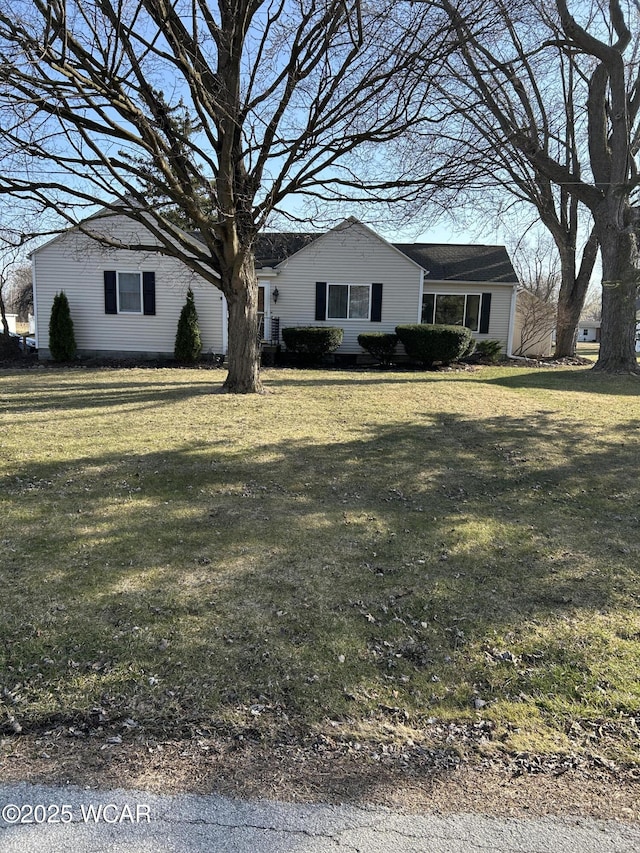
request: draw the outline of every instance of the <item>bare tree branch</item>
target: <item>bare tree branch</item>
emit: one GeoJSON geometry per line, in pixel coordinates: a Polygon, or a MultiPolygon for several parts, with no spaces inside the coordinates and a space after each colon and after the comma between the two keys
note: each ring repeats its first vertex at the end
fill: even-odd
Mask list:
{"type": "Polygon", "coordinates": [[[175,256],[224,291],[230,311],[229,390],[258,390],[259,384],[255,340],[257,286],[253,269],[252,242],[274,211],[285,209],[293,196],[339,202],[353,194],[364,200],[387,200],[411,190],[409,179],[398,182],[369,168],[372,160],[361,153],[391,142],[425,123],[431,80],[448,46],[449,20],[432,7],[390,1],[369,5],[356,0],[193,0],[179,3],[174,0],[66,0],[0,0],[0,191],[47,204],[72,223],[93,200],[110,212],[120,212],[145,224],[151,236],[148,249],[175,256]],[[199,243],[169,220],[173,207],[202,234],[199,243]]]}

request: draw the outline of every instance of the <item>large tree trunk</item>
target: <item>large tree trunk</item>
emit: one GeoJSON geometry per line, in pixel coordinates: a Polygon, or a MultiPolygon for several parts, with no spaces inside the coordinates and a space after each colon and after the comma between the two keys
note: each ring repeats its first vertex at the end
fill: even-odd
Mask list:
{"type": "Polygon", "coordinates": [[[228,374],[223,385],[223,391],[231,393],[261,393],[263,389],[260,379],[260,350],[258,336],[258,287],[254,264],[253,254],[249,253],[237,272],[231,274],[228,281],[222,283],[228,306],[228,374]]]}
{"type": "Polygon", "coordinates": [[[612,227],[599,229],[602,235],[600,239],[603,271],[602,324],[599,357],[593,369],[607,373],[628,374],[640,374],[635,349],[635,332],[636,326],[635,307],[638,279],[636,238],[630,231],[616,232],[612,227]]]}
{"type": "Polygon", "coordinates": [[[577,330],[582,306],[573,302],[569,302],[562,304],[559,300],[558,309],[558,315],[556,327],[556,340],[554,356],[556,359],[563,358],[570,358],[574,357],[576,350],[577,330]]]}
{"type": "Polygon", "coordinates": [[[9,335],[9,330],[8,321],[6,315],[5,304],[0,292],[0,317],[2,328],[2,333],[8,337],[9,335]]]}
{"type": "Polygon", "coordinates": [[[557,316],[555,358],[574,357],[576,350],[577,332],[580,319],[598,251],[598,242],[593,229],[584,248],[579,272],[576,267],[575,234],[564,234],[562,238],[566,241],[564,245],[556,240],[561,260],[561,285],[558,297],[558,311],[557,316]]]}
{"type": "Polygon", "coordinates": [[[555,358],[573,357],[575,353],[577,328],[586,292],[586,288],[582,293],[575,274],[575,253],[565,247],[560,250],[561,266],[561,284],[558,296],[556,331],[555,358]]]}

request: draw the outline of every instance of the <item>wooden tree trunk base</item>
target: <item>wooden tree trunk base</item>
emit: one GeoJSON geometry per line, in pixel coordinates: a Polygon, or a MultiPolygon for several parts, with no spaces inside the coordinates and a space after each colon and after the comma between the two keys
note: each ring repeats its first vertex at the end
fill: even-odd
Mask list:
{"type": "Polygon", "coordinates": [[[233,380],[228,375],[220,390],[221,393],[238,394],[261,394],[266,393],[260,380],[233,380]]]}
{"type": "Polygon", "coordinates": [[[572,358],[576,357],[576,348],[571,344],[567,346],[560,346],[556,345],[554,352],[554,359],[567,358],[572,358]]]}
{"type": "Polygon", "coordinates": [[[566,311],[567,316],[565,322],[558,321],[556,328],[556,341],[554,351],[554,358],[571,358],[576,356],[576,329],[579,318],[578,315],[574,317],[573,312],[566,311]]]}
{"type": "Polygon", "coordinates": [[[637,361],[631,362],[626,360],[612,359],[613,358],[603,359],[598,358],[591,371],[598,373],[602,373],[610,375],[640,375],[640,366],[637,361]]]}

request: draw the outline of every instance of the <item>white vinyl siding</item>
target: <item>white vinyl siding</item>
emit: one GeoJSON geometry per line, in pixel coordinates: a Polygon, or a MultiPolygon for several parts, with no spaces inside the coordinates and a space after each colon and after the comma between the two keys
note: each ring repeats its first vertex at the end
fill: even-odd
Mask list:
{"type": "MultiPolygon", "coordinates": [[[[33,252],[37,333],[37,345],[44,354],[48,349],[48,328],[54,294],[63,290],[68,297],[78,349],[82,353],[123,352],[172,355],[178,321],[189,285],[193,288],[204,352],[226,352],[227,319],[226,304],[219,290],[193,273],[179,261],[152,251],[144,252],[110,249],[73,229],[33,252]],[[155,273],[156,315],[130,310],[117,314],[105,314],[105,271],[118,271],[126,276],[122,284],[135,285],[134,278],[142,282],[146,271],[155,273]]],[[[469,315],[469,296],[492,293],[489,332],[485,335],[474,332],[476,339],[499,339],[506,350],[509,330],[512,285],[427,280],[421,267],[360,223],[350,220],[323,235],[270,272],[264,307],[265,321],[278,320],[280,329],[290,326],[340,326],[345,334],[339,353],[362,353],[357,338],[363,332],[394,332],[396,325],[420,322],[424,293],[465,295],[469,315]],[[316,320],[317,286],[324,281],[326,289],[326,320],[316,320]],[[329,288],[336,285],[343,304],[346,291],[346,308],[334,309],[329,288]],[[382,293],[381,321],[371,321],[372,307],[377,314],[379,287],[382,293]],[[346,315],[333,318],[332,311],[346,315]],[[278,300],[273,299],[277,287],[278,300]]],[[[142,225],[124,217],[104,217],[100,222],[101,229],[126,243],[149,243],[153,238],[142,225]]],[[[121,300],[125,290],[118,289],[121,300]]]]}
{"type": "MultiPolygon", "coordinates": [[[[37,291],[37,316],[38,348],[44,351],[48,350],[48,328],[53,298],[57,292],[64,291],[69,301],[77,345],[81,353],[138,352],[169,356],[173,354],[178,320],[189,285],[193,289],[203,344],[203,352],[223,353],[223,302],[220,290],[190,272],[179,260],[153,252],[135,252],[107,248],[83,234],[70,230],[34,252],[32,257],[37,291]],[[150,316],[137,312],[105,314],[104,273],[109,270],[135,274],[141,282],[143,272],[155,271],[156,315],[150,316]]],[[[149,242],[153,239],[142,225],[121,216],[104,217],[101,224],[103,230],[127,242],[149,242]]]]}
{"type": "Polygon", "coordinates": [[[478,340],[500,340],[504,351],[506,353],[508,343],[513,285],[480,282],[476,283],[464,282],[436,281],[430,282],[427,277],[424,283],[422,304],[424,304],[424,294],[448,294],[457,293],[465,295],[477,295],[481,297],[483,293],[491,293],[491,302],[489,320],[489,331],[483,334],[473,330],[473,337],[478,340]]]}
{"type": "MultiPolygon", "coordinates": [[[[358,223],[348,221],[341,226],[325,234],[278,266],[277,284],[279,295],[277,304],[271,303],[272,315],[280,319],[280,329],[290,326],[338,326],[344,330],[344,339],[337,353],[362,353],[357,338],[359,334],[370,331],[393,332],[397,324],[415,322],[419,312],[421,269],[393,247],[358,223]],[[355,318],[315,320],[315,296],[317,282],[366,287],[369,291],[367,320],[355,318]],[[372,283],[382,283],[382,318],[380,322],[370,321],[372,283]]],[[[327,317],[330,317],[329,302],[330,296],[327,292],[327,317]]]]}

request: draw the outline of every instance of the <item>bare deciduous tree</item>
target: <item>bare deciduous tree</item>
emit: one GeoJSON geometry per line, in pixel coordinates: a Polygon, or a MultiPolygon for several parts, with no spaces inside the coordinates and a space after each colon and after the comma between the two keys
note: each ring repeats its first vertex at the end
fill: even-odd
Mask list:
{"type": "Polygon", "coordinates": [[[432,8],[406,3],[365,4],[356,0],[110,0],[0,0],[0,146],[5,156],[0,190],[52,205],[72,223],[84,206],[100,205],[143,222],[151,235],[149,245],[125,245],[175,256],[225,294],[229,313],[229,370],[224,388],[235,393],[260,391],[257,338],[257,289],[253,250],[256,235],[275,210],[293,215],[286,203],[293,196],[329,200],[401,197],[414,186],[401,176],[378,169],[370,146],[386,144],[423,119],[431,75],[437,72],[439,52],[447,41],[432,8]],[[201,233],[199,241],[176,224],[175,209],[201,233]]]}
{"type": "Polygon", "coordinates": [[[1,329],[0,333],[4,339],[3,349],[8,349],[8,340],[10,332],[7,316],[7,303],[11,302],[13,296],[12,285],[20,269],[24,268],[26,251],[29,244],[36,235],[25,231],[24,223],[20,222],[16,213],[10,215],[3,209],[0,213],[0,319],[1,329]]]}
{"type": "Polygon", "coordinates": [[[545,239],[538,232],[528,241],[518,240],[512,251],[513,263],[521,286],[517,301],[517,323],[519,330],[519,345],[513,352],[517,355],[547,355],[550,338],[556,324],[558,295],[562,284],[562,276],[560,258],[551,240],[545,239]]]}
{"type": "Polygon", "coordinates": [[[636,217],[632,199],[638,183],[637,156],[639,143],[638,110],[640,103],[637,57],[638,44],[627,24],[628,16],[638,17],[635,7],[624,8],[622,0],[574,5],[583,18],[581,25],[570,12],[566,0],[557,0],[555,8],[516,0],[493,0],[489,4],[472,0],[442,0],[442,5],[457,32],[461,65],[450,64],[454,84],[466,89],[465,115],[487,143],[490,169],[498,158],[503,172],[523,196],[534,203],[555,240],[563,262],[563,281],[559,293],[558,354],[566,354],[570,349],[599,244],[603,270],[603,324],[600,354],[595,370],[638,373],[634,344],[637,272],[636,217]],[[578,269],[576,258],[577,217],[580,205],[588,210],[594,223],[578,269]]]}
{"type": "Polygon", "coordinates": [[[32,271],[31,264],[25,262],[19,264],[9,275],[8,303],[11,310],[17,314],[20,321],[26,322],[30,314],[33,314],[34,307],[33,300],[32,271]]]}

